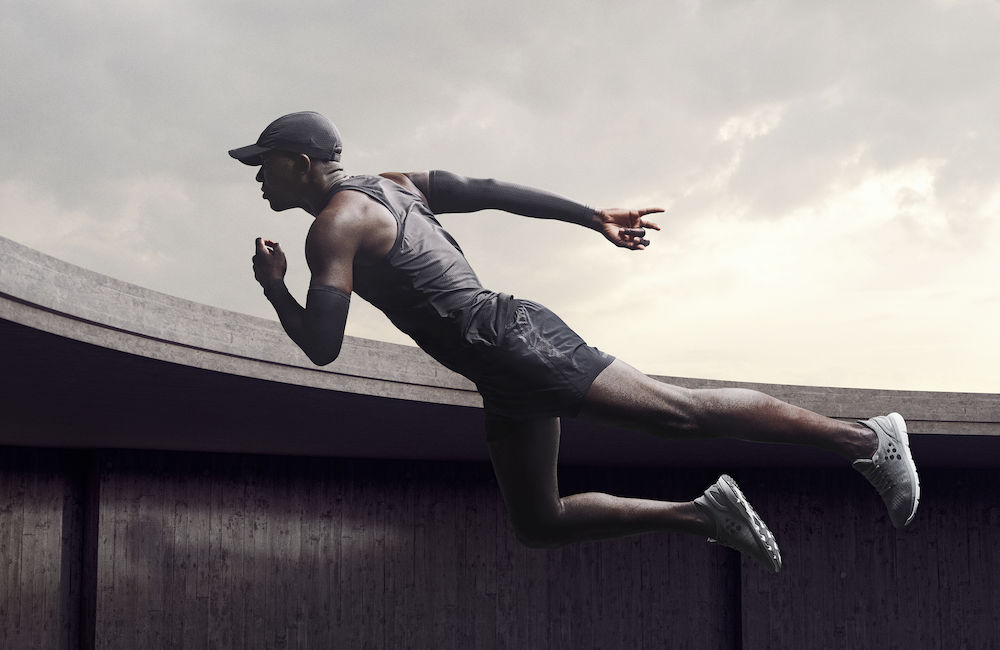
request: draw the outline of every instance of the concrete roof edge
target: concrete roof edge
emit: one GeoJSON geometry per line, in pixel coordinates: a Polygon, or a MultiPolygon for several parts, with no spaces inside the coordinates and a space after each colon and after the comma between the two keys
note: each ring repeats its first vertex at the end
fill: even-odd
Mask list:
{"type": "MultiPolygon", "coordinates": [[[[147,357],[247,377],[352,393],[461,406],[481,406],[481,401],[472,383],[440,365],[416,347],[348,337],[339,360],[325,368],[314,367],[286,337],[279,323],[190,301],[124,282],[59,260],[0,236],[0,318],[76,340],[147,357]]],[[[890,410],[900,411],[921,432],[966,435],[1000,435],[1000,395],[990,394],[882,390],[743,383],[688,378],[660,377],[664,381],[692,388],[739,386],[752,388],[832,417],[861,418],[890,410]]]]}
{"type": "Polygon", "coordinates": [[[438,364],[417,347],[347,336],[339,359],[328,367],[315,367],[284,333],[280,323],[187,300],[118,280],[63,261],[0,236],[0,318],[72,339],[151,358],[255,378],[335,390],[466,406],[482,405],[473,383],[438,364]]]}

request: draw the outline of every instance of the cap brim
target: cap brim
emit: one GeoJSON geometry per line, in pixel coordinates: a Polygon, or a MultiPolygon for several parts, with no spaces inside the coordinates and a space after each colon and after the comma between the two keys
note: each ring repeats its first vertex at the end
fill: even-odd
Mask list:
{"type": "Polygon", "coordinates": [[[228,152],[231,157],[238,160],[244,164],[252,166],[258,166],[262,164],[262,154],[270,150],[269,148],[261,146],[258,144],[254,144],[231,150],[228,152]]]}

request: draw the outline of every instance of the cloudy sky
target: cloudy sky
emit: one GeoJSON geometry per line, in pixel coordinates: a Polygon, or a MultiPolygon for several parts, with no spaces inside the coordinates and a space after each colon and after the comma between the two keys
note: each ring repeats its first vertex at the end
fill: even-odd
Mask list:
{"type": "MultiPolygon", "coordinates": [[[[250,272],[253,239],[260,234],[282,242],[290,257],[289,286],[301,299],[308,281],[300,246],[311,217],[302,212],[270,213],[253,178],[255,170],[230,160],[225,150],[253,142],[268,121],[289,111],[320,110],[338,124],[345,138],[344,162],[352,173],[438,168],[536,185],[602,207],[662,206],[668,210],[649,250],[635,254],[611,247],[598,234],[568,225],[487,212],[443,217],[488,287],[545,302],[594,344],[653,374],[753,381],[901,389],[1000,392],[1000,133],[1000,3],[993,1],[758,1],[699,2],[461,1],[390,3],[356,1],[7,0],[0,22],[0,130],[0,234],[70,262],[140,285],[231,310],[274,318],[250,272]]],[[[381,315],[355,296],[348,334],[405,343],[381,315]]]]}

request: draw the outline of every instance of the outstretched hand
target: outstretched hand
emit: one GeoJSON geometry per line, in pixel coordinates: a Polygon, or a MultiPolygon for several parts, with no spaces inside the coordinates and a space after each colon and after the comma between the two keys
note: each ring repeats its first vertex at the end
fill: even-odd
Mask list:
{"type": "Polygon", "coordinates": [[[277,283],[283,281],[287,268],[286,256],[278,243],[258,237],[255,242],[256,251],[252,259],[255,278],[265,290],[277,283]]]}
{"type": "Polygon", "coordinates": [[[646,229],[661,230],[657,224],[645,218],[646,215],[664,212],[663,208],[648,208],[633,210],[611,208],[596,211],[601,221],[599,230],[607,239],[617,246],[627,248],[631,250],[642,250],[651,243],[646,237],[646,229]]]}

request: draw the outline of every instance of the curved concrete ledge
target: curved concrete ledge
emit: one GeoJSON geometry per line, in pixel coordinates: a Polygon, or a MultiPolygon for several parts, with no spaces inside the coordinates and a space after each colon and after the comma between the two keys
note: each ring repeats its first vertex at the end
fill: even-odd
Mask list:
{"type": "MultiPolygon", "coordinates": [[[[108,446],[415,458],[486,458],[478,433],[480,398],[469,381],[444,368],[415,347],[347,337],[340,359],[326,368],[313,367],[276,322],[211,307],[142,288],[77,267],[0,237],[0,320],[8,325],[4,340],[8,359],[15,348],[31,349],[33,357],[5,366],[4,385],[21,395],[19,425],[0,429],[0,443],[91,447],[108,446]],[[318,401],[339,406],[324,416],[347,423],[344,413],[354,413],[353,432],[339,431],[337,436],[282,432],[268,440],[264,429],[250,437],[168,433],[146,423],[127,434],[91,426],[84,435],[73,435],[75,427],[33,426],[86,381],[92,396],[114,383],[107,373],[170,377],[170,391],[152,391],[130,381],[115,384],[116,394],[105,398],[104,418],[109,404],[134,402],[139,395],[154,406],[172,398],[174,407],[184,409],[192,386],[210,385],[222,397],[263,390],[257,398],[269,403],[277,395],[309,411],[318,401]],[[23,378],[48,363],[49,375],[30,382],[23,378]],[[46,351],[65,344],[57,356],[44,361],[46,351]],[[45,392],[48,406],[32,401],[36,392],[45,392]],[[87,368],[74,367],[74,356],[87,359],[87,368]],[[74,384],[75,390],[61,385],[53,376],[74,384]],[[383,423],[377,433],[371,425],[376,421],[383,423]]],[[[951,464],[981,454],[985,441],[1000,441],[1000,396],[991,394],[919,392],[738,383],[661,376],[664,381],[690,387],[747,386],[835,418],[860,418],[893,410],[903,413],[916,436],[938,436],[951,464]]],[[[690,443],[664,443],[640,434],[617,432],[612,439],[601,427],[573,422],[564,426],[578,438],[571,443],[564,438],[563,458],[575,462],[664,463],[664,456],[688,464],[719,459],[720,445],[702,441],[700,452],[690,443]]],[[[724,458],[768,463],[759,445],[726,444],[724,458]]],[[[199,402],[199,417],[209,417],[211,398],[199,402]]],[[[231,422],[216,398],[219,422],[231,422]]],[[[308,432],[320,423],[302,423],[308,432]]],[[[796,460],[796,452],[782,455],[796,460]]]]}
{"type": "Polygon", "coordinates": [[[474,384],[436,363],[417,348],[348,336],[336,364],[323,368],[314,366],[286,336],[279,323],[189,301],[133,285],[69,264],[0,236],[0,318],[79,341],[163,361],[237,375],[338,391],[464,406],[482,406],[474,384]]]}

